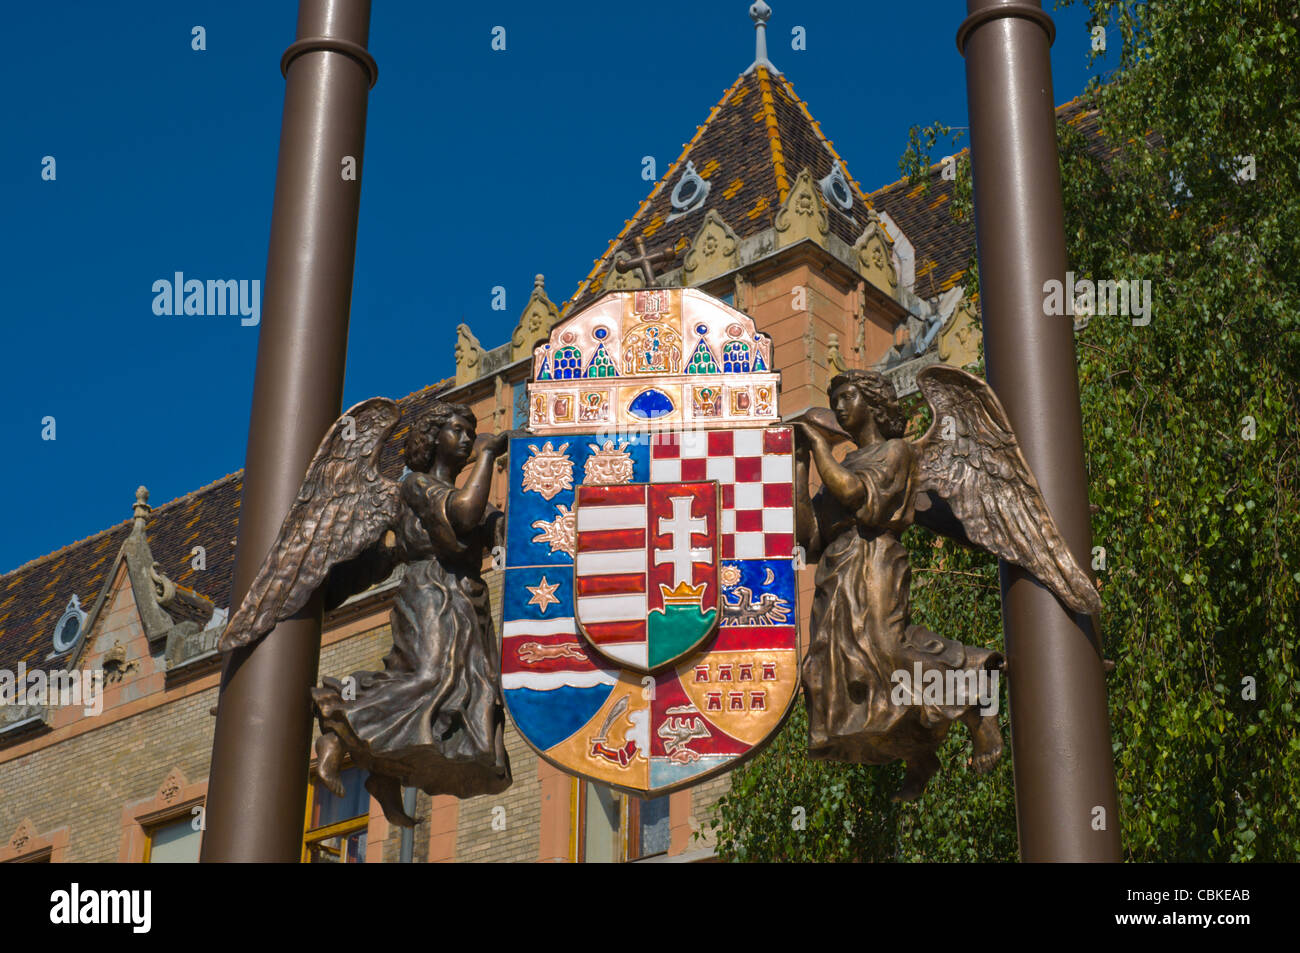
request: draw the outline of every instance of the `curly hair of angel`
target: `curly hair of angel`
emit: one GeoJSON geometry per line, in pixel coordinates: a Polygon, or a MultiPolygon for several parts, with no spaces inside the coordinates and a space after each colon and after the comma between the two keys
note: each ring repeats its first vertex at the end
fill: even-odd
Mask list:
{"type": "Polygon", "coordinates": [[[876,419],[882,436],[888,439],[902,438],[906,430],[906,418],[900,405],[894,385],[888,378],[879,372],[856,369],[850,369],[834,377],[830,382],[829,393],[833,394],[842,384],[852,386],[864,397],[876,419]]]}
{"type": "Polygon", "coordinates": [[[476,421],[475,415],[468,406],[451,402],[437,401],[415,419],[411,425],[404,444],[404,454],[409,468],[416,471],[427,470],[434,458],[436,440],[442,429],[455,417],[462,417],[473,425],[476,421]]]}

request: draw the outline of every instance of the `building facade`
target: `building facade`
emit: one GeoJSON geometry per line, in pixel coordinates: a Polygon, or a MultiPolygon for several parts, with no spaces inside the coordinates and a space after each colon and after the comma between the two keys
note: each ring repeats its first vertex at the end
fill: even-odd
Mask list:
{"type": "MultiPolygon", "coordinates": [[[[456,375],[401,399],[405,420],[439,399],[469,404],[483,432],[528,425],[525,389],[534,347],[563,319],[609,290],[696,287],[745,312],[771,340],[785,417],[826,401],[825,389],[833,374],[850,367],[883,367],[906,396],[920,367],[938,360],[965,367],[979,358],[978,306],[960,284],[973,250],[973,235],[949,221],[953,184],[934,166],[928,183],[895,182],[868,194],[857,182],[787,78],[766,59],[761,46],[757,59],[728,89],[566,303],[553,303],[540,276],[509,340],[486,348],[463,323],[455,332],[456,375]]],[[[243,473],[238,471],[155,509],[141,486],[128,520],[0,576],[0,809],[0,861],[181,861],[198,859],[221,665],[216,643],[228,615],[243,473]]],[[[508,723],[507,745],[515,783],[504,794],[462,800],[408,792],[419,825],[410,833],[388,824],[354,772],[344,776],[348,796],[338,799],[312,784],[303,811],[303,860],[333,862],[538,861],[691,861],[714,855],[706,824],[712,804],[729,787],[726,775],[656,800],[641,801],[568,776],[542,761],[508,723]]],[[[388,597],[398,580],[392,577],[326,615],[319,674],[338,678],[360,669],[378,670],[391,642],[388,597]]],[[[402,428],[384,455],[385,473],[399,475],[402,428]]],[[[813,579],[805,569],[799,583],[804,640],[813,579]]],[[[1088,122],[1094,115],[1071,103],[1060,110],[1063,121],[1088,122]]],[[[495,610],[500,621],[500,571],[487,572],[495,610]]],[[[505,474],[497,472],[492,503],[505,504],[505,474]]]]}

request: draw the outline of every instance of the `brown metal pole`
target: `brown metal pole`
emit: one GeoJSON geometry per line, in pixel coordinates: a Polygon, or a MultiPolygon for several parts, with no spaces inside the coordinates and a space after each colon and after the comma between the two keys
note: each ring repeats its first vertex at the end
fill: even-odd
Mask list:
{"type": "MultiPolygon", "coordinates": [[[[275,539],[320,439],[341,411],[368,93],[378,71],[367,49],[371,0],[300,0],[296,42],[287,49],[280,65],[287,79],[281,136],[232,595],[232,606],[238,606],[275,539]],[[355,177],[344,178],[345,157],[354,159],[355,177]]],[[[226,658],[215,730],[202,861],[299,861],[311,736],[310,688],[316,683],[321,627],[320,601],[315,600],[293,619],[280,625],[260,643],[226,658]]]]}
{"type": "MultiPolygon", "coordinates": [[[[1066,253],[1049,51],[1055,28],[1038,1],[968,0],[968,15],[956,37],[966,61],[977,244],[987,377],[1002,401],[1053,514],[1080,566],[1091,565],[1091,535],[1072,318],[1045,315],[1044,282],[1065,279],[1066,253]]],[[[1020,851],[1024,861],[1119,861],[1120,847],[1113,764],[1101,653],[1091,618],[1073,614],[1030,575],[1003,562],[1001,582],[1020,851]]]]}

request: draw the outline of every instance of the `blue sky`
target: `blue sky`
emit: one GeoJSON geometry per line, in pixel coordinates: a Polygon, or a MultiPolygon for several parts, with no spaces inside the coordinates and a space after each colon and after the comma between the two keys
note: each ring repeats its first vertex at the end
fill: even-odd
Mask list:
{"type": "MultiPolygon", "coordinates": [[[[0,482],[6,512],[0,544],[0,573],[129,518],[135,486],[146,484],[157,506],[243,466],[258,332],[235,317],[155,316],[152,284],[178,271],[199,279],[260,279],[264,276],[283,94],[278,57],[294,37],[297,4],[288,0],[139,0],[129,5],[51,0],[6,9],[9,48],[0,62],[6,147],[0,151],[4,333],[0,354],[0,440],[6,449],[0,482]],[[190,48],[195,24],[206,30],[206,51],[190,48]],[[57,162],[54,182],[40,177],[46,155],[57,162]],[[42,440],[42,419],[53,416],[56,440],[42,440]]],[[[643,155],[666,169],[724,91],[755,57],[747,2],[445,4],[381,0],[373,6],[370,47],[381,69],[370,101],[344,406],[373,395],[399,397],[453,373],[454,326],[467,321],[488,348],[506,340],[539,272],[557,304],[567,298],[652,186],[640,178],[643,155]],[[508,289],[505,312],[490,309],[494,285],[508,289]],[[506,27],[506,51],[491,50],[492,27],[506,27]]],[[[895,181],[910,125],[937,121],[966,126],[965,68],[953,41],[965,7],[961,2],[772,2],[768,49],[865,189],[895,181]],[[804,27],[807,50],[791,50],[793,27],[804,27]]],[[[1058,104],[1080,93],[1090,76],[1085,10],[1055,10],[1054,85],[1058,104]]]]}

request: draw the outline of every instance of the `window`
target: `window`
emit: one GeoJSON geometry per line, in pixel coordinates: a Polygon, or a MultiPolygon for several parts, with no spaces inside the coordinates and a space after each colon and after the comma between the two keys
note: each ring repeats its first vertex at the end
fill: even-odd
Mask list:
{"type": "Polygon", "coordinates": [[[688,160],[686,167],[670,194],[670,202],[674,210],[666,219],[670,222],[699,208],[703,205],[712,185],[697,173],[692,162],[688,160]]]}
{"type": "Polygon", "coordinates": [[[66,826],[40,835],[30,820],[25,818],[6,840],[0,840],[0,864],[15,863],[58,863],[64,861],[69,837],[69,828],[66,826]]]}
{"type": "Polygon", "coordinates": [[[836,160],[827,176],[819,180],[822,193],[827,200],[846,212],[852,208],[853,200],[852,194],[840,163],[836,160]]]}
{"type": "Polygon", "coordinates": [[[365,787],[366,773],[359,768],[351,767],[340,772],[340,779],[345,789],[345,797],[338,798],[315,780],[309,786],[302,861],[306,863],[364,863],[366,855],[366,837],[368,824],[369,794],[365,787]]]}
{"type": "Polygon", "coordinates": [[[202,832],[195,816],[187,813],[183,817],[167,821],[146,829],[146,839],[143,861],[147,863],[195,863],[199,861],[202,832]]]}
{"type": "Polygon", "coordinates": [[[53,647],[56,654],[66,652],[74,646],[80,633],[80,629],[86,617],[86,613],[81,609],[78,597],[74,594],[56,623],[53,635],[53,647]]]}
{"type": "Polygon", "coordinates": [[[622,857],[622,796],[608,787],[585,781],[585,803],[581,815],[583,821],[582,852],[581,861],[588,863],[607,863],[618,862],[622,857]]]}
{"type": "Polygon", "coordinates": [[[612,863],[637,860],[668,852],[670,840],[669,796],[646,800],[621,794],[605,786],[583,781],[578,815],[581,826],[578,840],[580,856],[576,859],[586,863],[612,863]]]}
{"type": "Polygon", "coordinates": [[[628,858],[634,860],[667,853],[670,845],[670,828],[669,797],[665,795],[649,801],[628,797],[629,829],[628,858]]]}

